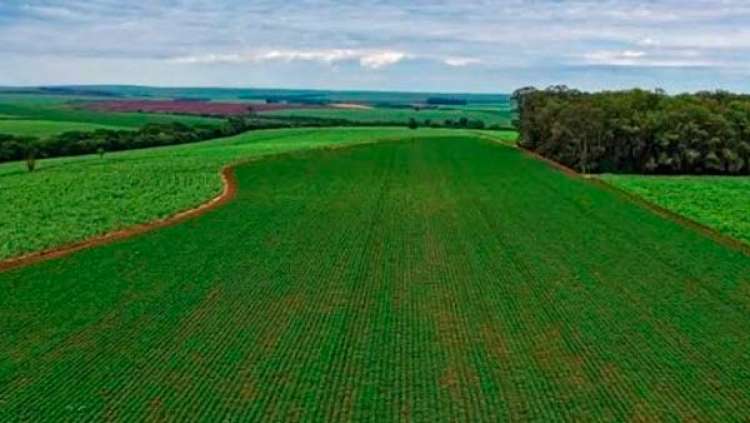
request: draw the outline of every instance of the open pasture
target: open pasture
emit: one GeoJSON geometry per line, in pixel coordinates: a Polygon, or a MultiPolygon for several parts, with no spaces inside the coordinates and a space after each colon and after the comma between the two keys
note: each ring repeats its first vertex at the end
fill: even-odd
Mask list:
{"type": "Polygon", "coordinates": [[[491,421],[653,420],[742,421],[750,408],[750,320],[750,259],[579,178],[568,177],[514,149],[468,135],[388,143],[278,157],[238,167],[239,193],[233,202],[199,218],[136,238],[1,274],[0,303],[0,421],[40,420],[491,421]]]}

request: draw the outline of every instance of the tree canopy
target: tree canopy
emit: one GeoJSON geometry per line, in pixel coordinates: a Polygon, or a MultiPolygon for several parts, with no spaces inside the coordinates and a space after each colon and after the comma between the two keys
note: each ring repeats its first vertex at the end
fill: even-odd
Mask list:
{"type": "Polygon", "coordinates": [[[750,174],[750,96],[721,91],[669,96],[660,90],[648,91],[638,89],[596,93],[586,93],[563,86],[555,86],[544,90],[526,87],[515,92],[512,98],[519,115],[515,123],[520,133],[520,145],[541,155],[583,172],[670,174],[750,174]]]}

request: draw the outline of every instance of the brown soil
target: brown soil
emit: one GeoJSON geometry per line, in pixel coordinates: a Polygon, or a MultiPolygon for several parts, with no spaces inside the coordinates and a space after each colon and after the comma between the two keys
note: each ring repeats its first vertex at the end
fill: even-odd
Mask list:
{"type": "Polygon", "coordinates": [[[177,224],[204,214],[229,202],[235,197],[237,190],[237,183],[234,171],[234,166],[228,166],[222,169],[221,174],[224,188],[221,194],[197,207],[183,211],[164,219],[131,227],[91,238],[86,240],[62,246],[0,261],[0,272],[2,272],[69,255],[82,250],[107,244],[139,235],[157,229],[177,224]]]}
{"type": "Polygon", "coordinates": [[[542,161],[568,175],[578,177],[583,176],[575,170],[562,164],[555,161],[547,158],[533,151],[526,149],[522,147],[518,146],[517,148],[525,154],[534,158],[538,160],[542,161]]]}

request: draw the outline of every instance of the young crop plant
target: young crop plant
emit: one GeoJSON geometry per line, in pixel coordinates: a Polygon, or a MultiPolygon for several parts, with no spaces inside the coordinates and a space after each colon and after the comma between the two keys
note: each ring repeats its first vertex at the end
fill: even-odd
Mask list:
{"type": "MultiPolygon", "coordinates": [[[[99,421],[103,420],[248,421],[745,421],[750,407],[748,294],[750,258],[584,179],[566,175],[519,150],[470,133],[401,130],[389,133],[391,142],[290,153],[237,166],[238,191],[234,200],[192,220],[66,257],[0,273],[0,421],[99,421]]],[[[277,152],[304,139],[329,147],[365,134],[343,130],[320,133],[278,132],[247,145],[271,144],[277,152]]],[[[219,153],[208,149],[194,158],[199,162],[219,153]]],[[[185,167],[173,167],[171,174],[197,174],[185,167]]],[[[224,142],[235,147],[245,145],[235,138],[224,142]]]]}

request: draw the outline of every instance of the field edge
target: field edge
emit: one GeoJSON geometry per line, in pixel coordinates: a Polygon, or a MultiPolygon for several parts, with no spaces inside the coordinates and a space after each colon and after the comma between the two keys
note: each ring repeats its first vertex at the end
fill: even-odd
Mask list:
{"type": "Polygon", "coordinates": [[[541,161],[556,170],[568,176],[576,178],[610,192],[635,204],[663,218],[673,221],[726,247],[750,256],[750,244],[721,232],[716,229],[689,217],[659,205],[642,196],[619,187],[596,175],[591,176],[582,174],[573,169],[548,158],[544,157],[533,151],[524,148],[520,146],[515,146],[529,157],[541,161]]]}

